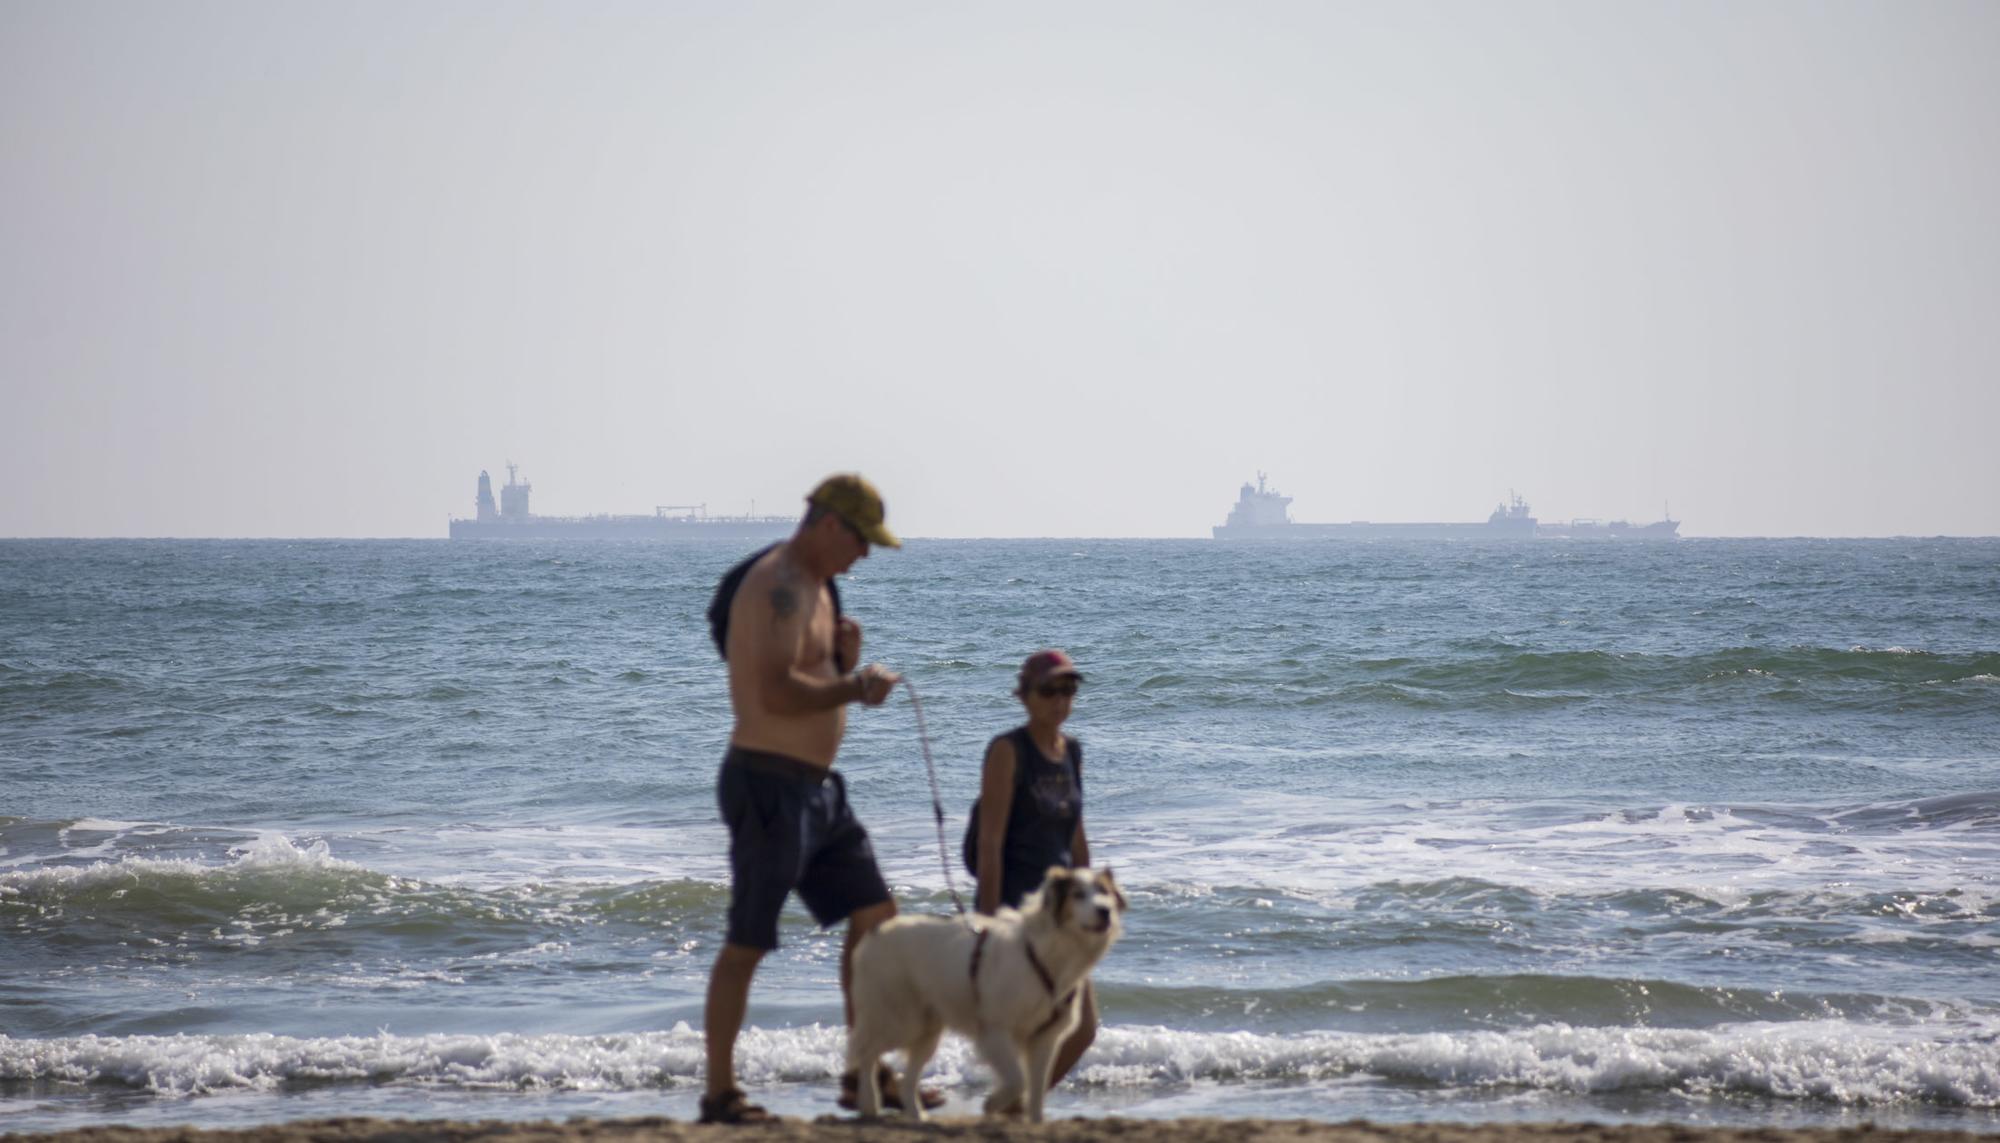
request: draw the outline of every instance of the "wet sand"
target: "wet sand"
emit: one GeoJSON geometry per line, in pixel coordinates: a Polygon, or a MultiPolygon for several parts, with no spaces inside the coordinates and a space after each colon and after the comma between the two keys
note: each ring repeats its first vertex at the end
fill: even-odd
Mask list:
{"type": "Polygon", "coordinates": [[[722,1143],[925,1143],[930,1140],[1029,1140],[1075,1143],[1451,1143],[1907,1143],[1972,1143],[1995,1138],[1963,1132],[1877,1130],[1867,1125],[1834,1129],[1731,1129],[1676,1125],[1513,1124],[1375,1124],[1363,1121],[1334,1124],[1302,1120],[1069,1118],[1051,1121],[1041,1127],[966,1118],[943,1119],[920,1125],[888,1120],[871,1124],[829,1117],[813,1120],[787,1118],[768,1125],[735,1127],[707,1126],[661,1118],[551,1122],[348,1119],[305,1121],[237,1129],[91,1127],[57,1133],[0,1135],[11,1143],[379,1143],[649,1143],[722,1143]]]}

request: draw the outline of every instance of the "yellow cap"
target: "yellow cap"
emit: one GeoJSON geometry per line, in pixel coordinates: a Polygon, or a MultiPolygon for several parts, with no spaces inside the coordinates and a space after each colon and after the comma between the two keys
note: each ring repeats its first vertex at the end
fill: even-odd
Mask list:
{"type": "Polygon", "coordinates": [[[857,474],[841,473],[826,478],[808,496],[808,503],[825,508],[836,514],[871,544],[899,549],[902,543],[885,525],[885,505],[879,492],[869,481],[857,474]]]}

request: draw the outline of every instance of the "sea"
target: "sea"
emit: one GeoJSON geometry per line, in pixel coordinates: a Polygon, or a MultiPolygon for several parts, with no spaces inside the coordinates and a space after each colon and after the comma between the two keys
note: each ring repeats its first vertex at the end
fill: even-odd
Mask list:
{"type": "MultiPolygon", "coordinates": [[[[987,740],[1021,721],[1012,676],[1029,651],[1066,647],[1087,677],[1068,728],[1086,744],[1086,829],[1130,899],[1124,935],[1096,974],[1105,1026],[1077,1074],[1050,1097],[1053,1116],[1278,1116],[1330,1121],[1571,1121],[1953,1128],[2000,1135],[2000,539],[1275,543],[919,539],[859,563],[842,586],[871,658],[909,679],[882,708],[853,710],[839,765],[903,911],[947,915],[971,885],[954,858],[987,740]]],[[[730,724],[724,674],[703,618],[714,583],[744,547],[713,542],[0,541],[0,1134],[108,1124],[227,1126],[341,1115],[510,1119],[696,1114],[706,974],[721,940],[729,888],[713,783],[730,724]]],[[[789,1116],[831,1115],[843,1049],[838,930],[821,932],[795,903],[757,977],[738,1061],[751,1098],[789,1116]]],[[[958,1115],[976,1114],[989,1079],[963,1040],[948,1036],[931,1074],[958,1115]]]]}

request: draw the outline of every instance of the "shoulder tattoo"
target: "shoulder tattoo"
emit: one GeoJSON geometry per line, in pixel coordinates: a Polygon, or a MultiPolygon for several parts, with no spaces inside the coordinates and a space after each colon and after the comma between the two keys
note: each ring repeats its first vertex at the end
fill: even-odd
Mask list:
{"type": "Polygon", "coordinates": [[[799,608],[799,601],[796,591],[788,584],[780,583],[770,592],[770,601],[775,614],[781,620],[790,618],[796,614],[799,608]]]}

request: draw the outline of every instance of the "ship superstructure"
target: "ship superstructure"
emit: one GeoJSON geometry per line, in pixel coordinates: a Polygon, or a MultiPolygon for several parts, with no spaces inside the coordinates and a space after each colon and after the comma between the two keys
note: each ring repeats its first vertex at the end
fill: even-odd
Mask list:
{"type": "Polygon", "coordinates": [[[448,528],[451,539],[526,539],[777,540],[789,536],[798,526],[797,516],[747,515],[710,515],[705,504],[656,506],[653,514],[565,516],[536,516],[529,510],[533,484],[520,480],[516,464],[507,462],[509,479],[496,503],[489,472],[479,472],[473,519],[450,518],[448,528]]]}
{"type": "Polygon", "coordinates": [[[1260,471],[1254,486],[1247,482],[1240,489],[1238,502],[1232,507],[1224,524],[1215,529],[1216,538],[1222,538],[1224,532],[1246,532],[1270,528],[1287,529],[1294,526],[1288,510],[1293,498],[1280,494],[1275,488],[1266,488],[1267,475],[1260,471]]]}
{"type": "Polygon", "coordinates": [[[1521,496],[1510,493],[1509,500],[1499,503],[1484,522],[1392,522],[1300,523],[1293,520],[1288,509],[1293,499],[1268,486],[1266,474],[1259,472],[1256,484],[1244,483],[1224,523],[1211,529],[1215,539],[1342,539],[1365,540],[1390,539],[1447,539],[1514,540],[1569,538],[1586,539],[1674,539],[1680,523],[1669,519],[1654,524],[1632,525],[1622,520],[1606,524],[1582,520],[1561,524],[1539,522],[1521,496]]]}

